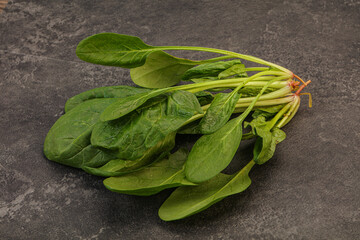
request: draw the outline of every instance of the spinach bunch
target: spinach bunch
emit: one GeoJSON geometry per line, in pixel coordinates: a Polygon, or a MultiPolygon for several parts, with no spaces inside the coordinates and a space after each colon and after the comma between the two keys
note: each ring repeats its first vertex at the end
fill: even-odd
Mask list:
{"type": "Polygon", "coordinates": [[[253,166],[267,162],[274,154],[276,145],[285,139],[286,134],[280,129],[291,120],[299,108],[301,91],[310,81],[305,83],[302,79],[285,68],[270,62],[251,56],[213,48],[177,46],[149,46],[136,37],[111,33],[100,33],[82,40],[75,51],[79,58],[90,63],[129,68],[132,80],[141,87],[119,86],[101,87],[81,93],[69,99],[65,105],[65,114],[59,118],[50,130],[45,140],[44,147],[45,156],[50,160],[66,165],[82,169],[88,173],[105,177],[104,186],[114,192],[143,196],[149,196],[168,188],[178,187],[159,209],[159,217],[166,221],[176,220],[192,215],[205,209],[226,197],[244,191],[251,183],[249,173],[253,166]],[[233,159],[242,140],[255,138],[253,157],[244,168],[232,175],[222,173],[233,159]],[[213,52],[223,55],[216,58],[197,61],[174,57],[165,50],[183,50],[213,52]],[[197,134],[201,135],[190,151],[183,149],[174,151],[176,134],[197,134]],[[254,67],[246,67],[242,60],[262,65],[254,67]],[[181,81],[189,83],[176,86],[181,81]],[[248,132],[244,133],[244,128],[249,128],[248,132]]]}

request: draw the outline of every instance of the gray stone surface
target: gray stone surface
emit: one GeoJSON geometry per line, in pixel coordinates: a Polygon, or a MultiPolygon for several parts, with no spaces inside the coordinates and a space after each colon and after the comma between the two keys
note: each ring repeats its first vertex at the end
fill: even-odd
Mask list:
{"type": "MultiPolygon", "coordinates": [[[[360,2],[356,0],[334,1],[317,0],[301,1],[199,1],[99,1],[42,1],[11,1],[0,16],[0,239],[360,239],[359,134],[360,15],[360,2]],[[64,103],[70,97],[82,91],[101,86],[120,84],[132,84],[127,70],[88,64],[76,58],[75,49],[78,42],[85,37],[100,32],[114,32],[135,35],[154,45],[188,45],[220,48],[257,56],[284,66],[306,79],[314,81],[307,89],[313,94],[314,108],[308,109],[306,95],[299,113],[285,129],[288,137],[278,148],[275,156],[268,164],[257,166],[251,174],[253,183],[248,190],[218,203],[204,212],[181,221],[166,223],[157,218],[157,210],[171,191],[166,191],[151,197],[136,197],[112,193],[103,187],[101,178],[89,175],[79,170],[63,166],[46,160],[42,152],[42,145],[47,132],[63,112],[64,103]]],[[[203,53],[190,52],[186,56],[194,58],[205,57],[203,53]]],[[[180,140],[193,141],[186,137],[180,140]]]]}

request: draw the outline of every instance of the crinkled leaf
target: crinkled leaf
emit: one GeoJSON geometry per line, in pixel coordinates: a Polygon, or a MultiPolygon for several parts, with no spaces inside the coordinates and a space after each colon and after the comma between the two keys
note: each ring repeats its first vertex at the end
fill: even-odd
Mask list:
{"type": "Polygon", "coordinates": [[[142,105],[148,100],[152,98],[160,95],[166,92],[167,92],[168,89],[158,89],[160,90],[155,90],[148,92],[141,93],[118,99],[118,100],[106,108],[101,115],[100,118],[101,121],[109,121],[117,119],[131,112],[136,109],[142,105]]]}
{"type": "Polygon", "coordinates": [[[254,161],[258,164],[263,164],[269,160],[271,159],[274,154],[275,150],[277,144],[283,141],[286,137],[286,136],[285,132],[284,132],[278,128],[274,128],[271,132],[269,131],[261,131],[257,130],[257,133],[260,133],[255,143],[254,150],[254,161]]]}
{"type": "Polygon", "coordinates": [[[185,177],[183,165],[187,156],[187,150],[181,149],[168,157],[156,162],[153,164],[141,170],[118,177],[113,177],[105,179],[104,182],[105,187],[112,191],[120,193],[143,196],[147,196],[155,194],[165,189],[175,187],[187,185],[196,185],[188,181],[185,177]]]}
{"type": "Polygon", "coordinates": [[[220,73],[219,72],[218,78],[221,79],[229,77],[236,75],[236,77],[248,77],[245,66],[244,64],[236,64],[225,70],[220,73]]]}
{"type": "Polygon", "coordinates": [[[186,71],[182,78],[184,80],[189,80],[193,78],[215,77],[217,77],[219,73],[227,69],[236,64],[240,64],[242,62],[239,60],[233,60],[229,61],[220,61],[212,63],[205,63],[192,68],[186,71]]]}
{"type": "Polygon", "coordinates": [[[97,168],[84,166],[83,170],[91,174],[101,176],[107,177],[114,176],[120,176],[132,172],[137,171],[141,169],[158,160],[162,159],[168,155],[175,145],[175,133],[170,133],[166,138],[159,142],[153,147],[149,149],[139,158],[135,160],[129,160],[115,159],[108,162],[104,165],[97,168]]]}
{"type": "Polygon", "coordinates": [[[50,160],[74,167],[91,166],[99,166],[114,158],[106,152],[90,146],[90,136],[94,125],[99,121],[99,117],[102,111],[108,106],[118,99],[108,98],[106,99],[95,99],[89,100],[80,104],[59,118],[49,131],[45,140],[44,147],[44,155],[50,160]]]}
{"type": "Polygon", "coordinates": [[[156,104],[138,111],[134,111],[125,117],[112,121],[104,122],[100,122],[96,124],[92,133],[91,140],[92,145],[108,149],[115,151],[119,159],[135,160],[139,158],[150,148],[154,146],[168,135],[178,129],[190,118],[202,109],[195,96],[191,93],[183,91],[176,91],[169,96],[166,101],[162,101],[156,104]]]}
{"type": "Polygon", "coordinates": [[[206,112],[200,123],[200,129],[203,134],[209,134],[214,132],[221,128],[230,118],[235,108],[236,104],[240,97],[240,94],[232,92],[233,93],[220,93],[216,94],[214,99],[209,107],[206,112]]]}
{"type": "Polygon", "coordinates": [[[252,116],[254,119],[259,117],[261,116],[266,118],[267,119],[274,117],[284,106],[284,104],[280,104],[282,105],[278,105],[267,107],[265,107],[257,108],[252,115],[252,116]]]}
{"type": "Polygon", "coordinates": [[[106,87],[102,87],[93,89],[83,92],[68,99],[65,105],[65,111],[67,112],[69,111],[81,103],[88,100],[98,98],[122,98],[141,93],[149,92],[150,90],[149,89],[141,88],[126,86],[108,86],[106,87]]]}
{"type": "Polygon", "coordinates": [[[146,59],[149,54],[157,50],[156,48],[146,44],[138,37],[131,36],[113,33],[100,33],[86,38],[79,43],[76,50],[76,54],[80,59],[91,63],[110,66],[114,66],[126,68],[133,68],[141,66],[144,64],[146,59]]]}
{"type": "Polygon", "coordinates": [[[203,91],[199,91],[201,92],[196,92],[195,95],[197,98],[201,106],[206,105],[210,103],[211,103],[214,98],[213,94],[209,93],[211,92],[203,91]]]}
{"type": "Polygon", "coordinates": [[[201,134],[200,127],[199,123],[201,122],[199,121],[194,121],[180,128],[177,132],[179,134],[201,134]]]}
{"type": "Polygon", "coordinates": [[[204,210],[228,196],[239,193],[247,189],[251,185],[251,180],[248,175],[254,163],[252,160],[251,162],[235,175],[228,175],[220,173],[213,178],[196,186],[183,186],[176,189],[162,205],[159,210],[159,217],[165,221],[171,221],[181,219],[189,216],[204,210]]]}
{"type": "Polygon", "coordinates": [[[198,62],[185,59],[179,58],[174,57],[162,51],[157,51],[150,54],[147,58],[145,64],[139,67],[131,69],[130,73],[133,81],[138,85],[143,87],[152,88],[162,88],[172,86],[176,84],[181,81],[181,78],[185,71],[191,68],[195,65],[199,64],[198,62]]]}

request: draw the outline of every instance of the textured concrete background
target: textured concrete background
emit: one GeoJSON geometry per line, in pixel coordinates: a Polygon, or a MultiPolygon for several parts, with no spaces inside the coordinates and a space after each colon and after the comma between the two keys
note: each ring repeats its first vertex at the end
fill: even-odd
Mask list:
{"type": "MultiPolygon", "coordinates": [[[[360,113],[359,109],[360,25],[360,0],[334,1],[317,0],[301,1],[211,1],[207,0],[187,1],[89,1],[44,1],[10,1],[0,16],[0,239],[7,239],[360,239],[359,138],[360,113]],[[151,197],[138,197],[116,194],[105,189],[100,178],[46,160],[42,153],[42,145],[47,132],[63,112],[64,103],[70,97],[85,90],[106,85],[131,84],[128,70],[93,65],[77,60],[75,49],[78,42],[89,35],[102,32],[114,32],[139,36],[147,43],[155,45],[188,45],[220,48],[257,56],[284,66],[306,79],[314,81],[307,90],[313,94],[314,108],[308,109],[306,95],[299,113],[284,129],[289,137],[279,145],[275,156],[269,163],[255,168],[250,175],[254,182],[247,191],[224,200],[204,212],[181,221],[166,223],[157,218],[157,210],[171,191],[166,191],[151,197]]],[[[191,52],[186,56],[196,58],[206,57],[203,53],[191,52]]]]}

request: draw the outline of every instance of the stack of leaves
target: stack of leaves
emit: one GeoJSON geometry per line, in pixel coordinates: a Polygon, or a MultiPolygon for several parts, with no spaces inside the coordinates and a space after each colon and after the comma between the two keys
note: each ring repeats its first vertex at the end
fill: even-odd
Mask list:
{"type": "Polygon", "coordinates": [[[299,108],[301,91],[310,81],[306,83],[290,71],[282,67],[255,57],[223,50],[199,47],[159,47],[149,46],[136,37],[111,33],[102,33],[87,38],[80,42],[76,51],[79,58],[85,61],[93,63],[127,68],[131,68],[131,79],[141,87],[119,86],[101,87],[84,92],[71,98],[66,102],[64,115],[60,117],[48,133],[44,145],[44,152],[47,158],[55,162],[82,169],[88,173],[105,177],[104,186],[114,192],[143,196],[153,195],[165,189],[177,187],[160,208],[159,213],[160,218],[166,221],[177,220],[199,212],[226,197],[244,191],[250,184],[249,172],[255,164],[264,164],[273,156],[276,145],[285,139],[285,133],[280,129],[291,120],[299,108]],[[232,161],[242,139],[256,138],[254,147],[252,160],[242,169],[232,175],[221,173],[232,161]],[[224,55],[219,57],[200,61],[195,61],[174,57],[164,52],[164,50],[184,50],[212,52],[224,55]],[[183,149],[173,152],[176,134],[201,134],[189,153],[183,149]],[[246,67],[242,60],[263,65],[256,67],[246,67]],[[184,80],[189,84],[172,86],[184,80]],[[251,129],[247,133],[243,133],[243,127],[251,129]]]}

